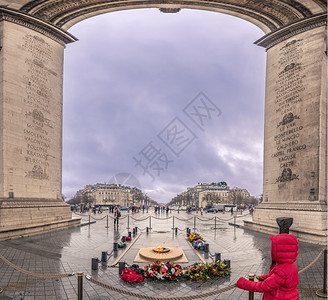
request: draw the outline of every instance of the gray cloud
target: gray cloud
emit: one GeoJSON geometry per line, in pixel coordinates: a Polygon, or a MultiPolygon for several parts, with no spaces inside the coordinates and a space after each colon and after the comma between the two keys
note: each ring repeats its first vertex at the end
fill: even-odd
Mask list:
{"type": "Polygon", "coordinates": [[[172,197],[198,182],[227,181],[229,185],[247,188],[251,193],[256,195],[262,192],[262,160],[264,97],[265,50],[251,44],[264,34],[261,30],[247,22],[236,18],[212,12],[184,10],[176,14],[164,14],[154,9],[116,12],[92,18],[76,25],[70,30],[80,41],[67,46],[65,54],[64,99],[63,194],[71,196],[85,185],[100,182],[108,182],[113,175],[122,172],[134,174],[151,197],[158,201],[168,202],[172,197]],[[186,148],[178,159],[156,136],[174,117],[180,117],[196,135],[197,139],[186,148]],[[203,133],[181,111],[202,90],[223,113],[208,123],[203,133]],[[133,160],[150,141],[174,160],[153,182],[133,160]]]}

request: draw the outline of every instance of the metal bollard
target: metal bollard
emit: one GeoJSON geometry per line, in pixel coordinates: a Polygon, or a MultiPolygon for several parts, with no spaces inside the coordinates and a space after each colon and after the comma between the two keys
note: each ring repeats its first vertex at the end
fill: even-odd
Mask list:
{"type": "Polygon", "coordinates": [[[214,229],[216,230],[217,229],[216,226],[216,219],[217,217],[215,215],[215,224],[214,229]]]}
{"type": "Polygon", "coordinates": [[[115,242],[113,244],[113,251],[116,252],[118,251],[118,244],[119,243],[115,242]]]}
{"type": "Polygon", "coordinates": [[[215,261],[221,261],[221,253],[215,253],[215,261]]]}
{"type": "Polygon", "coordinates": [[[226,265],[227,265],[228,268],[231,268],[231,261],[229,260],[225,260],[222,262],[226,265]]]}
{"type": "Polygon", "coordinates": [[[78,284],[78,300],[82,300],[83,298],[83,272],[77,272],[78,284]]]}
{"type": "MultiPolygon", "coordinates": [[[[254,281],[255,278],[255,274],[250,274],[249,273],[248,278],[250,281],[254,281]]],[[[249,291],[249,300],[254,300],[254,292],[249,291]]]]}
{"type": "Polygon", "coordinates": [[[323,298],[327,298],[327,248],[325,248],[324,251],[324,269],[323,284],[323,288],[322,290],[320,289],[317,290],[316,293],[317,296],[323,298]]]}
{"type": "Polygon", "coordinates": [[[125,262],[119,262],[119,275],[121,275],[123,270],[124,268],[125,270],[125,262]]]}
{"type": "Polygon", "coordinates": [[[209,252],[209,244],[204,244],[204,252],[207,253],[209,252]]]}
{"type": "Polygon", "coordinates": [[[107,262],[107,251],[103,251],[102,254],[101,258],[101,262],[104,262],[102,263],[107,262]]]}
{"type": "Polygon", "coordinates": [[[91,263],[92,270],[98,270],[98,266],[99,260],[98,258],[92,258],[92,265],[91,263]]]}
{"type": "Polygon", "coordinates": [[[105,228],[109,228],[108,221],[108,214],[107,216],[107,224],[105,228]]]}

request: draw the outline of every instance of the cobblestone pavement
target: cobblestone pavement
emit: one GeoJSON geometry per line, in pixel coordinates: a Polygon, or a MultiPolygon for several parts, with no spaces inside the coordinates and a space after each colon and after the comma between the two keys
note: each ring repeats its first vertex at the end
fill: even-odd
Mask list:
{"type": "MultiPolygon", "coordinates": [[[[252,218],[248,215],[240,215],[234,220],[229,213],[205,214],[174,212],[168,214],[138,213],[133,215],[123,212],[118,230],[114,229],[112,215],[107,213],[87,215],[81,216],[83,223],[87,223],[89,219],[95,223],[77,228],[19,239],[0,242],[0,254],[17,266],[31,272],[45,274],[61,274],[81,272],[91,275],[95,279],[120,289],[131,291],[144,295],[167,298],[201,294],[210,291],[217,290],[235,283],[239,277],[253,273],[260,275],[268,272],[271,264],[269,235],[243,229],[232,224],[242,225],[243,221],[252,218]],[[200,282],[180,282],[176,283],[148,282],[129,284],[122,281],[118,275],[118,268],[110,266],[118,261],[124,261],[131,266],[140,247],[158,246],[159,245],[179,247],[184,250],[189,263],[179,263],[184,267],[203,260],[211,262],[215,253],[221,253],[221,259],[230,260],[232,273],[229,277],[200,282]],[[93,257],[101,259],[102,252],[112,252],[114,242],[118,242],[122,236],[128,234],[128,223],[130,228],[138,227],[137,238],[132,239],[133,245],[124,253],[125,249],[120,249],[111,256],[107,263],[98,263],[98,270],[92,270],[91,262],[93,257]],[[209,245],[209,254],[199,252],[200,258],[186,241],[186,231],[187,227],[201,235],[209,245]],[[153,227],[148,234],[146,227],[153,227]],[[177,233],[172,228],[178,227],[177,233]]],[[[0,259],[0,288],[4,289],[0,295],[0,299],[35,300],[52,300],[77,299],[77,276],[58,278],[39,278],[22,273],[0,259]]],[[[323,288],[323,255],[311,268],[301,274],[299,287],[300,299],[320,299],[314,292],[323,288]]],[[[99,300],[116,299],[138,299],[138,298],[111,291],[95,284],[83,278],[83,299],[99,300]]],[[[297,262],[299,271],[310,264],[322,250],[323,246],[300,242],[300,247],[297,262]]],[[[209,297],[198,299],[229,299],[233,300],[248,299],[249,292],[234,288],[226,292],[209,297]]],[[[261,294],[255,293],[255,300],[261,299],[261,294]]],[[[142,267],[148,263],[138,263],[142,267]]]]}

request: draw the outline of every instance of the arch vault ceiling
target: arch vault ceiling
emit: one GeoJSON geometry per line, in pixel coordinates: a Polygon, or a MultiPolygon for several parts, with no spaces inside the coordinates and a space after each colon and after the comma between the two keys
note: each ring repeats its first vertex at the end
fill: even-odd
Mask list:
{"type": "Polygon", "coordinates": [[[174,8],[178,9],[189,8],[221,12],[242,18],[253,23],[262,29],[265,33],[269,33],[287,25],[306,19],[317,17],[326,13],[327,9],[327,0],[223,0],[122,0],[29,0],[1,0],[0,8],[7,9],[12,9],[37,18],[66,30],[76,23],[90,17],[107,12],[127,9],[146,8],[174,8]]]}

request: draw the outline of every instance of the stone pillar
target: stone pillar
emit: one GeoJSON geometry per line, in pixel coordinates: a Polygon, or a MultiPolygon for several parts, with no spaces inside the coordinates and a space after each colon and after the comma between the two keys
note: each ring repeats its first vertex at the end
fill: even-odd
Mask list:
{"type": "Polygon", "coordinates": [[[265,109],[263,202],[255,211],[252,222],[245,222],[246,227],[257,229],[271,233],[278,233],[276,218],[283,217],[291,217],[295,220],[289,231],[301,239],[318,243],[325,243],[327,231],[327,130],[326,59],[326,21],[323,16],[313,18],[296,23],[271,34],[261,39],[258,44],[267,48],[266,97],[265,109]]]}
{"type": "Polygon", "coordinates": [[[21,229],[25,231],[32,226],[34,232],[45,228],[35,230],[35,226],[50,224],[52,228],[65,226],[73,220],[69,207],[62,199],[62,102],[63,76],[63,54],[66,43],[75,40],[71,36],[51,25],[15,11],[0,9],[0,16],[0,91],[1,95],[0,110],[1,115],[0,132],[1,149],[0,147],[0,238],[7,238],[4,233],[14,229],[15,233],[6,236],[13,236],[21,229]]]}

